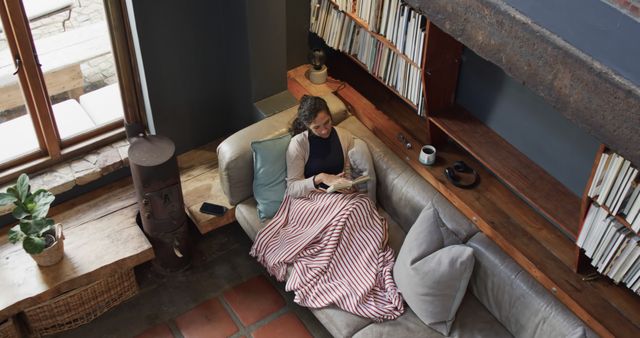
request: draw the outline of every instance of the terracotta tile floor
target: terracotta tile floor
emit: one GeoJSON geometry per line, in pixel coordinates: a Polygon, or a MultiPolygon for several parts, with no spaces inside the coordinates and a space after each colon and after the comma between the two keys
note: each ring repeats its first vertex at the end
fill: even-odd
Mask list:
{"type": "MultiPolygon", "coordinates": [[[[240,334],[250,335],[255,338],[298,337],[314,337],[296,315],[285,307],[285,300],[264,276],[260,275],[237,285],[225,292],[222,297],[216,297],[208,300],[174,319],[177,329],[184,338],[212,337],[210,338],[236,336],[240,334]]],[[[165,323],[151,328],[136,337],[138,338],[157,337],[174,337],[170,329],[165,323]]]]}
{"type": "Polygon", "coordinates": [[[248,281],[236,286],[230,290],[224,293],[224,298],[231,307],[242,323],[244,325],[249,325],[254,323],[270,314],[275,312],[285,306],[285,302],[276,289],[274,289],[266,278],[259,276],[248,281]]]}
{"type": "Polygon", "coordinates": [[[301,337],[299,338],[307,337],[312,338],[313,336],[309,333],[305,327],[296,316],[294,313],[287,313],[255,330],[253,333],[253,338],[266,338],[289,337],[301,337]]]}
{"type": "Polygon", "coordinates": [[[301,307],[293,302],[294,293],[284,291],[284,285],[269,277],[266,271],[249,253],[252,243],[238,224],[234,223],[204,235],[194,234],[197,243],[190,268],[182,272],[165,275],[157,272],[148,264],[135,269],[140,291],[138,295],[100,316],[91,322],[76,328],[53,336],[63,338],[102,337],[106,338],[139,337],[147,338],[182,337],[287,337],[310,337],[323,338],[331,336],[307,308],[301,307]]]}
{"type": "Polygon", "coordinates": [[[236,333],[238,329],[230,315],[222,304],[219,299],[215,298],[203,303],[175,319],[177,327],[185,338],[208,337],[219,337],[221,338],[230,336],[236,333]]]}

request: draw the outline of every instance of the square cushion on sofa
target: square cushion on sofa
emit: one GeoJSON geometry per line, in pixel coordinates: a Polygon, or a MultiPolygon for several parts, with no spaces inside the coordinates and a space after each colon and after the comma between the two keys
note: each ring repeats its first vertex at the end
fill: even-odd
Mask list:
{"type": "Polygon", "coordinates": [[[467,286],[473,270],[474,259],[473,249],[464,245],[454,245],[446,246],[445,242],[451,242],[453,238],[457,238],[442,223],[435,208],[430,204],[421,213],[407,235],[399,254],[394,269],[394,278],[401,293],[405,300],[420,319],[426,324],[435,330],[445,335],[449,334],[452,325],[458,308],[466,292],[467,286]]]}
{"type": "Polygon", "coordinates": [[[258,215],[262,220],[273,217],[281,205],[286,189],[286,153],[291,137],[290,133],[285,135],[270,139],[251,142],[253,154],[254,173],[253,188],[254,196],[257,202],[258,215]]]}

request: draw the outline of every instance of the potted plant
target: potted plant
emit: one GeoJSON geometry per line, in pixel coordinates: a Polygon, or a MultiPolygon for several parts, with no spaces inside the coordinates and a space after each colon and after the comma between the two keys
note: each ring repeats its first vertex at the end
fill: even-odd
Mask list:
{"type": "Polygon", "coordinates": [[[50,206],[55,197],[52,193],[44,189],[39,189],[32,193],[27,174],[21,174],[14,186],[8,188],[6,193],[0,193],[0,206],[12,203],[16,206],[11,214],[18,220],[18,224],[9,231],[9,241],[14,244],[21,241],[25,251],[31,255],[38,265],[43,266],[53,265],[62,259],[64,252],[62,228],[60,224],[54,224],[53,219],[47,217],[50,206]]]}

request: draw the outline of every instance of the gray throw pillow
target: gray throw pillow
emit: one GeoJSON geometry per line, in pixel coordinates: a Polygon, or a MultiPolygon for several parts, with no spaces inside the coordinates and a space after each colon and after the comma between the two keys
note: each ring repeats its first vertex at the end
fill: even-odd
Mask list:
{"type": "Polygon", "coordinates": [[[444,335],[448,335],[455,318],[457,310],[465,294],[475,261],[472,248],[465,245],[449,245],[460,241],[443,225],[435,208],[430,205],[423,210],[405,238],[394,267],[394,278],[399,290],[407,303],[420,319],[427,325],[444,335]]]}
{"type": "Polygon", "coordinates": [[[376,174],[372,158],[370,152],[366,143],[362,140],[354,138],[354,143],[352,148],[348,152],[348,156],[351,168],[351,178],[354,179],[361,176],[367,175],[371,178],[369,181],[361,184],[357,187],[359,191],[366,192],[370,199],[376,204],[376,174]]]}
{"type": "Polygon", "coordinates": [[[286,153],[291,137],[289,133],[282,136],[270,139],[252,142],[251,146],[253,153],[254,174],[253,187],[254,196],[257,202],[257,208],[260,219],[263,220],[273,217],[279,208],[283,200],[286,188],[286,153]]]}

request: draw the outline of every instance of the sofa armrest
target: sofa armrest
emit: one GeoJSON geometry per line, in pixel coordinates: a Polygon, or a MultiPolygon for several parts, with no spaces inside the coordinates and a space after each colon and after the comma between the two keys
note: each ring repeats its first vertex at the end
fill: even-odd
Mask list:
{"type": "Polygon", "coordinates": [[[253,183],[253,161],[251,147],[251,141],[258,140],[279,136],[287,132],[289,122],[295,117],[297,106],[285,111],[271,116],[242,129],[228,137],[218,146],[217,151],[219,174],[222,189],[229,201],[230,205],[235,205],[253,195],[252,185],[253,183]]]}
{"type": "MultiPolygon", "coordinates": [[[[253,181],[253,161],[251,147],[251,141],[275,137],[286,133],[297,112],[297,105],[284,111],[266,118],[240,130],[227,138],[217,148],[219,175],[222,189],[231,205],[235,205],[253,195],[252,185],[253,181]]],[[[338,123],[345,119],[348,115],[346,107],[342,101],[333,94],[328,94],[323,96],[331,110],[334,123],[338,123]]]]}

